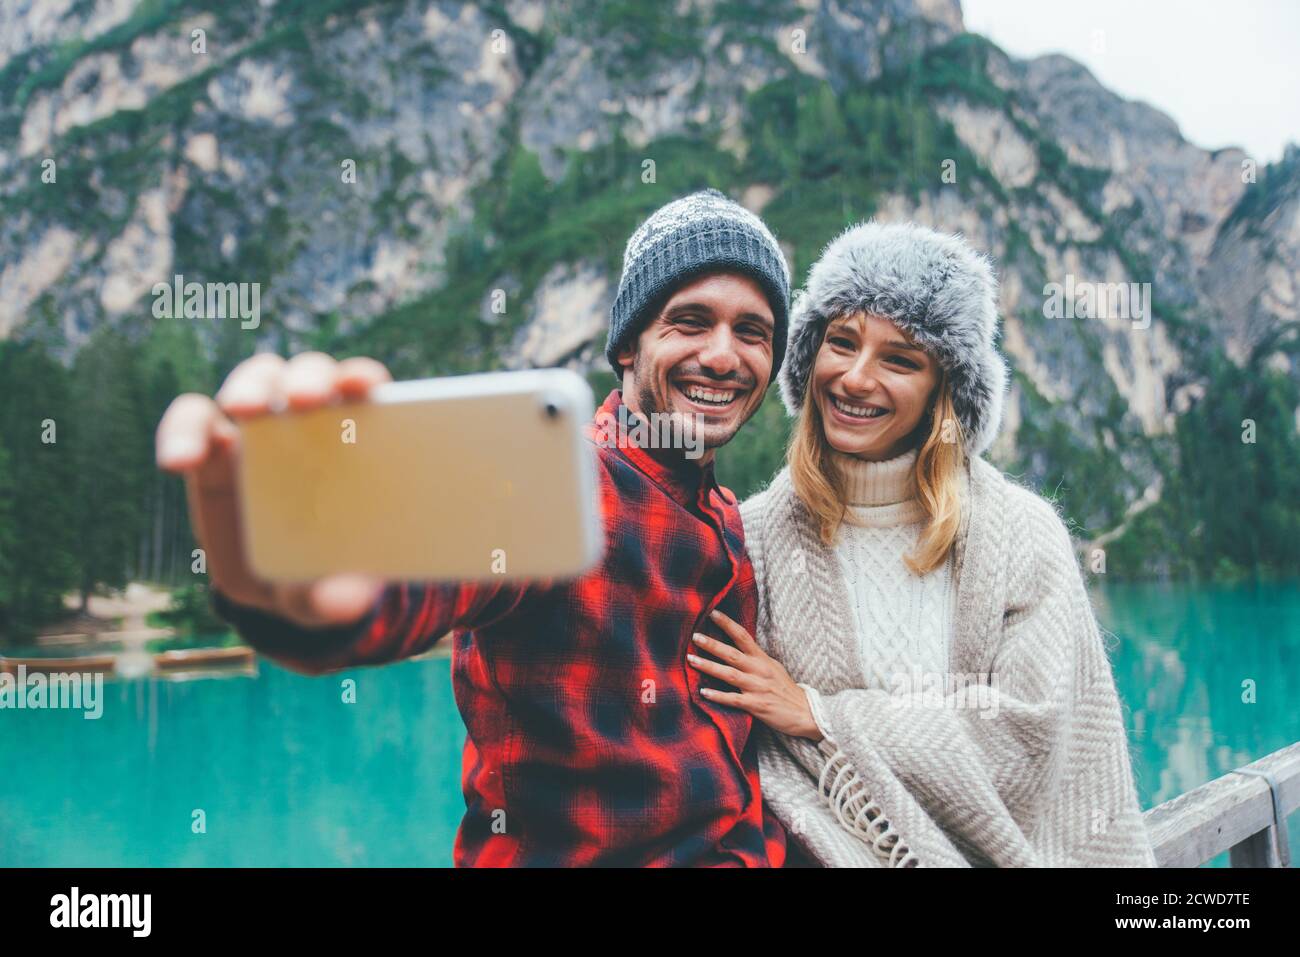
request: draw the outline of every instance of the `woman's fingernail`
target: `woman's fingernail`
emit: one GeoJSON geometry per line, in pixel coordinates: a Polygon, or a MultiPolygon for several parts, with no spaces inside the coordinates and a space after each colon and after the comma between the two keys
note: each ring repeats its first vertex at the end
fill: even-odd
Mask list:
{"type": "Polygon", "coordinates": [[[716,619],[721,613],[720,610],[716,608],[710,611],[710,616],[716,619]]]}
{"type": "Polygon", "coordinates": [[[701,688],[700,691],[702,695],[706,696],[710,696],[713,694],[713,690],[708,688],[701,688]]]}
{"type": "Polygon", "coordinates": [[[704,645],[706,641],[706,637],[699,633],[693,633],[693,639],[697,644],[704,645]]]}
{"type": "Polygon", "coordinates": [[[688,654],[687,657],[689,662],[693,663],[699,663],[701,659],[696,656],[692,654],[688,654]]]}

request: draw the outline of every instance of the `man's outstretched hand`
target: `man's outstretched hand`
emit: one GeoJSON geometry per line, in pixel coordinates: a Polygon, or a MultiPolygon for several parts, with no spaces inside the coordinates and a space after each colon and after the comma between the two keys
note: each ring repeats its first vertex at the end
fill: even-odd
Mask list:
{"type": "Polygon", "coordinates": [[[230,373],[214,399],[198,393],[185,393],[174,399],[162,417],[156,433],[156,459],[160,469],[184,476],[192,528],[205,553],[210,583],[232,601],[277,615],[304,627],[340,627],[359,621],[371,608],[385,584],[369,576],[348,574],[332,575],[308,583],[279,584],[258,578],[245,560],[236,472],[239,450],[239,432],[234,422],[284,409],[300,413],[340,399],[364,399],[374,385],[392,380],[386,367],[374,359],[357,357],[338,361],[320,352],[307,352],[286,360],[272,353],[260,353],[239,364],[230,373]]]}

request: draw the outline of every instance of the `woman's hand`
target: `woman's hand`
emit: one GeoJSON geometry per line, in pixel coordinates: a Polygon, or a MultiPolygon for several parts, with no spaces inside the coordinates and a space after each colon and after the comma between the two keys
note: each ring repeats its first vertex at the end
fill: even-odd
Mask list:
{"type": "Polygon", "coordinates": [[[690,655],[687,660],[696,669],[735,686],[740,691],[733,693],[701,687],[701,693],[711,701],[739,708],[746,711],[776,731],[818,742],[823,738],[815,722],[804,691],[795,683],[781,664],[766,654],[746,630],[716,608],[711,614],[713,619],[735,642],[736,648],[698,633],[692,636],[699,647],[720,659],[721,663],[690,655]]]}

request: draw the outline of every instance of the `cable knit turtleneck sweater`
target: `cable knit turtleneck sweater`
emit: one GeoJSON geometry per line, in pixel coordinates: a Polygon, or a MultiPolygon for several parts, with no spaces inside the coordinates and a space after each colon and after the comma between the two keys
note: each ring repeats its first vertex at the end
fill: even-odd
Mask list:
{"type": "MultiPolygon", "coordinates": [[[[957,601],[947,651],[954,684],[931,693],[904,695],[874,688],[858,657],[866,629],[855,628],[853,604],[833,548],[822,544],[818,522],[796,493],[787,466],[764,489],[740,505],[746,540],[760,594],[757,641],[809,694],[815,718],[833,733],[820,743],[758,727],[763,797],[790,833],[817,861],[829,866],[1155,866],[1155,859],[1136,793],[1124,717],[1103,643],[1065,523],[1052,505],[976,456],[957,475],[962,520],[953,548],[951,578],[956,581],[957,601]]],[[[882,528],[840,529],[855,541],[894,534],[889,522],[882,528]]],[[[851,588],[878,587],[885,602],[899,598],[868,574],[855,576],[851,588]]],[[[911,592],[925,580],[914,577],[904,590],[911,592]]],[[[898,556],[906,550],[900,544],[883,552],[898,556]]]]}
{"type": "Polygon", "coordinates": [[[843,521],[835,539],[834,551],[853,613],[862,669],[870,687],[889,691],[904,680],[913,680],[914,671],[938,676],[947,672],[957,593],[950,560],[920,578],[905,565],[904,556],[914,551],[925,521],[925,511],[916,496],[915,471],[916,449],[887,461],[877,463],[834,451],[833,458],[846,480],[850,512],[858,524],[843,521]]]}

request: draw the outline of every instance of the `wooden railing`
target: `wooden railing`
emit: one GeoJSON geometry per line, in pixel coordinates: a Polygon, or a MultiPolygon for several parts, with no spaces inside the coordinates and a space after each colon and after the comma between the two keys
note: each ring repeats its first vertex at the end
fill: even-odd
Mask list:
{"type": "Polygon", "coordinates": [[[1232,867],[1289,867],[1286,817],[1300,806],[1300,741],[1147,811],[1145,818],[1159,867],[1196,867],[1228,850],[1232,867]]]}

